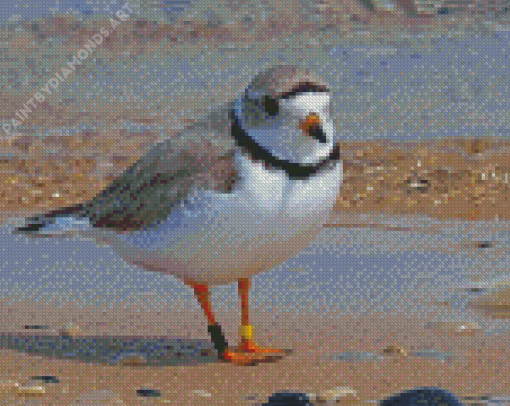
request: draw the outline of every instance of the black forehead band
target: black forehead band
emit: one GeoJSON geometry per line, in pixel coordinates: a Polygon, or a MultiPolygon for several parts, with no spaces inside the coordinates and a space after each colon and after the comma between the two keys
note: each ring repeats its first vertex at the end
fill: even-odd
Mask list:
{"type": "Polygon", "coordinates": [[[326,86],[316,83],[305,82],[301,83],[290,90],[290,91],[283,94],[278,98],[283,99],[288,99],[293,97],[300,93],[311,92],[324,92],[326,93],[330,91],[326,86]]]}

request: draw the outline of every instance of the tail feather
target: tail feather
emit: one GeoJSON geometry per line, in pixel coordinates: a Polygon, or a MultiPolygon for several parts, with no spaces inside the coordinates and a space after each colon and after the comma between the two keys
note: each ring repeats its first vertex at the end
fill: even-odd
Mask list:
{"type": "Polygon", "coordinates": [[[38,223],[29,223],[24,227],[17,227],[13,233],[35,233],[39,231],[43,226],[42,224],[38,223]]]}
{"type": "Polygon", "coordinates": [[[65,215],[59,214],[57,215],[45,215],[27,218],[25,220],[25,225],[16,228],[13,232],[15,234],[22,234],[36,237],[46,237],[71,235],[80,231],[83,230],[90,225],[88,218],[78,217],[71,215],[65,215]]]}

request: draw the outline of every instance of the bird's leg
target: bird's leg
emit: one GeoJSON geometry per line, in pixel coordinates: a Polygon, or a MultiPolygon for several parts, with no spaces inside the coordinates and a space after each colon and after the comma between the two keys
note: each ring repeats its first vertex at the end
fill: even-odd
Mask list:
{"type": "Polygon", "coordinates": [[[248,278],[242,278],[238,280],[238,293],[241,300],[241,324],[240,333],[241,341],[240,350],[249,353],[268,353],[279,354],[283,353],[286,354],[290,352],[290,350],[267,348],[260,347],[255,344],[253,338],[253,328],[249,320],[249,292],[251,285],[251,280],[248,278]]]}
{"type": "MultiPolygon", "coordinates": [[[[204,284],[199,284],[189,280],[185,280],[185,283],[193,287],[195,294],[208,320],[208,330],[211,336],[214,346],[218,352],[220,360],[236,365],[254,365],[264,362],[273,362],[283,357],[283,353],[289,353],[285,350],[280,350],[266,349],[255,346],[251,339],[251,326],[249,323],[247,307],[243,307],[243,321],[241,329],[242,341],[242,347],[234,349],[229,348],[219,325],[216,321],[212,310],[208,286],[204,284]]],[[[240,285],[244,293],[249,286],[249,279],[248,283],[240,285]]],[[[246,291],[246,301],[242,300],[243,304],[247,305],[248,296],[246,291]]]]}
{"type": "Polygon", "coordinates": [[[219,324],[215,320],[214,313],[211,306],[210,295],[208,286],[204,284],[197,284],[186,280],[185,283],[193,287],[195,295],[201,306],[208,320],[208,331],[211,337],[214,346],[221,359],[228,348],[228,344],[224,337],[219,324]]]}

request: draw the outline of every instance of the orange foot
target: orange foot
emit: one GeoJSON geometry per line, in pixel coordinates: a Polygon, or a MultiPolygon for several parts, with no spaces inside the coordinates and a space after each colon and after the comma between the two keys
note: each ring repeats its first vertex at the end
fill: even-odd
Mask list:
{"type": "Polygon", "coordinates": [[[240,349],[234,348],[229,348],[224,352],[220,361],[240,366],[252,366],[256,365],[260,363],[268,363],[275,362],[283,358],[283,355],[271,354],[252,353],[240,349]]]}
{"type": "Polygon", "coordinates": [[[226,349],[222,356],[222,361],[236,365],[255,365],[261,363],[268,363],[275,362],[281,359],[286,355],[290,354],[293,350],[287,350],[267,348],[258,347],[251,340],[247,341],[243,340],[242,345],[237,348],[230,348],[226,349]]]}
{"type": "Polygon", "coordinates": [[[263,354],[276,354],[285,355],[290,354],[293,350],[266,348],[257,346],[251,338],[247,340],[242,340],[241,343],[240,350],[248,353],[263,354]]]}

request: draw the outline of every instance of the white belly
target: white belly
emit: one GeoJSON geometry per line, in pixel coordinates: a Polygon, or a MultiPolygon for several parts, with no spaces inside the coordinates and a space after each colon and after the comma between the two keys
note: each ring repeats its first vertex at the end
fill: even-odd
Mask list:
{"type": "Polygon", "coordinates": [[[249,277],[275,266],[305,249],[328,219],[338,194],[343,174],[342,162],[338,163],[334,169],[325,171],[307,180],[290,180],[280,171],[268,172],[259,164],[254,164],[240,153],[235,159],[240,168],[241,184],[237,184],[234,193],[223,194],[207,191],[198,192],[195,198],[173,212],[165,222],[152,229],[125,234],[110,233],[109,238],[115,251],[126,260],[149,270],[172,274],[180,278],[210,284],[227,284],[244,277],[249,277]]]}

